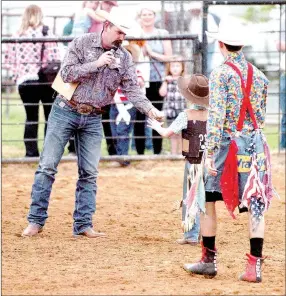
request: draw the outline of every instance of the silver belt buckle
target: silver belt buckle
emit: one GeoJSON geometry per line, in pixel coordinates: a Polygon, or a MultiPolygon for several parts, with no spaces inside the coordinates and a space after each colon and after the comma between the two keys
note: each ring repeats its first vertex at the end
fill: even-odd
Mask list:
{"type": "Polygon", "coordinates": [[[92,110],[93,112],[93,107],[91,105],[83,104],[78,104],[77,107],[77,112],[83,115],[87,115],[91,114],[92,110]]]}

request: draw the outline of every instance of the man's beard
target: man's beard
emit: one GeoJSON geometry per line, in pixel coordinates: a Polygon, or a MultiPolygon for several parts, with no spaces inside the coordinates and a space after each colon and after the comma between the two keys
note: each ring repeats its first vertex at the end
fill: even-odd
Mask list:
{"type": "Polygon", "coordinates": [[[119,47],[122,43],[122,41],[121,40],[117,40],[112,43],[115,47],[119,47]]]}

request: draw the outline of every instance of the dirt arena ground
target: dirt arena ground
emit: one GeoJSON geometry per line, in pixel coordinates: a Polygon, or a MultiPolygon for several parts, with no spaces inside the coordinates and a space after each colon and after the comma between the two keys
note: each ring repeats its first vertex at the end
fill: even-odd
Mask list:
{"type": "Polygon", "coordinates": [[[94,217],[95,228],[109,235],[103,239],[72,238],[72,216],[74,204],[74,192],[77,175],[77,167],[75,163],[61,163],[53,190],[49,210],[49,218],[42,233],[36,238],[22,238],[20,234],[27,223],[26,218],[30,202],[30,190],[36,165],[2,165],[2,295],[285,295],[285,158],[273,155],[273,174],[275,187],[281,196],[281,201],[275,198],[269,211],[266,216],[266,239],[263,253],[269,257],[265,262],[263,273],[263,282],[259,284],[239,282],[238,277],[245,267],[245,253],[249,251],[246,214],[241,214],[236,221],[231,219],[222,202],[218,203],[219,222],[217,247],[218,251],[218,275],[213,279],[206,279],[202,277],[189,275],[182,268],[183,264],[200,258],[200,246],[179,246],[174,241],[181,236],[180,223],[180,211],[172,211],[174,201],[181,197],[184,162],[180,161],[142,162],[132,163],[131,168],[115,168],[105,163],[100,163],[100,172],[98,180],[97,211],[94,217]]]}

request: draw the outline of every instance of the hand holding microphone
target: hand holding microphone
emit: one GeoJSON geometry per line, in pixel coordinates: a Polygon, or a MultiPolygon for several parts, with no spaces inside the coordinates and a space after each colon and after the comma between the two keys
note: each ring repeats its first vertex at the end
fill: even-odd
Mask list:
{"type": "Polygon", "coordinates": [[[105,65],[109,65],[113,62],[115,61],[114,52],[115,54],[116,49],[112,48],[111,50],[103,53],[98,59],[95,63],[98,68],[103,66],[105,65]]]}

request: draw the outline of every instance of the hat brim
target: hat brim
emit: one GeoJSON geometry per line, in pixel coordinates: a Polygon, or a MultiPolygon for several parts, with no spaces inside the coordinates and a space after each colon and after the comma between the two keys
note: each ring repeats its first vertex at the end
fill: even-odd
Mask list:
{"type": "Polygon", "coordinates": [[[95,12],[99,18],[103,19],[103,21],[107,21],[111,23],[117,27],[120,30],[124,33],[127,34],[130,32],[130,27],[126,27],[121,25],[115,20],[111,17],[109,13],[103,10],[100,10],[100,9],[96,11],[95,12]]]}
{"type": "Polygon", "coordinates": [[[209,95],[202,97],[198,96],[193,93],[188,89],[188,85],[191,77],[190,75],[185,75],[187,76],[180,76],[177,81],[179,90],[180,92],[184,97],[186,99],[192,103],[204,106],[209,106],[209,95]]]}
{"type": "Polygon", "coordinates": [[[217,32],[211,32],[205,31],[207,36],[210,38],[212,38],[222,42],[229,45],[238,46],[243,46],[248,44],[249,43],[245,40],[247,39],[242,40],[236,39],[238,40],[232,39],[228,39],[223,36],[222,36],[217,32]]]}

